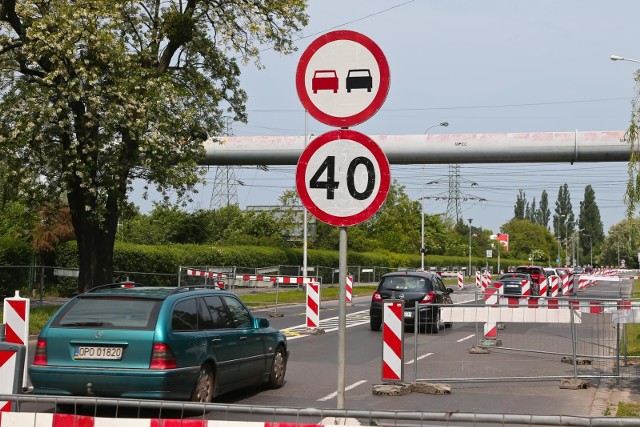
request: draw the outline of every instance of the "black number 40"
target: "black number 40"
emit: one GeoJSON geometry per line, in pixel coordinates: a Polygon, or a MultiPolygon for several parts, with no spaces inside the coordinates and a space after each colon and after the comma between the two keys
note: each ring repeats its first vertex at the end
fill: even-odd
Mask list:
{"type": "MultiPolygon", "coordinates": [[[[348,190],[351,196],[357,200],[364,200],[370,197],[375,187],[375,169],[371,160],[365,157],[360,156],[353,159],[349,164],[346,177],[348,190]],[[366,188],[360,193],[355,187],[354,177],[356,168],[362,164],[366,169],[368,176],[366,188]]],[[[310,180],[310,188],[319,189],[326,189],[327,193],[326,198],[330,200],[334,199],[334,193],[341,183],[335,180],[335,156],[327,156],[316,172],[310,180]],[[321,181],[321,177],[326,172],[326,179],[321,181]]]]}

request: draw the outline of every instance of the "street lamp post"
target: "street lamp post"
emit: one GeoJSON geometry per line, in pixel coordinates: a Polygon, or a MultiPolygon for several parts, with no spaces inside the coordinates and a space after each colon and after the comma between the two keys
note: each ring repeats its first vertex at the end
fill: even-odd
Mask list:
{"type": "Polygon", "coordinates": [[[473,219],[469,218],[468,220],[469,224],[469,261],[468,274],[470,278],[471,276],[471,248],[472,250],[471,243],[471,226],[473,219]]]}
{"type": "MultiPolygon", "coordinates": [[[[565,221],[565,252],[567,259],[568,257],[569,259],[568,243],[569,237],[568,235],[568,217],[566,215],[562,215],[566,217],[567,217],[567,219],[565,221]]],[[[571,263],[570,258],[569,261],[566,265],[571,266],[571,263]]]]}
{"type": "MultiPolygon", "coordinates": [[[[421,189],[422,193],[421,200],[421,246],[420,250],[421,256],[421,270],[424,271],[425,265],[424,266],[426,249],[425,246],[424,225],[425,227],[424,218],[425,214],[424,203],[425,198],[424,194],[425,186],[425,166],[426,165],[422,164],[422,182],[421,189]]],[[[430,129],[437,127],[446,127],[450,124],[447,122],[442,122],[438,124],[430,126],[426,129],[425,134],[426,135],[430,129]]]]}
{"type": "Polygon", "coordinates": [[[613,61],[626,61],[631,62],[640,63],[640,60],[633,59],[624,57],[617,55],[611,55],[610,58],[613,61]]]}

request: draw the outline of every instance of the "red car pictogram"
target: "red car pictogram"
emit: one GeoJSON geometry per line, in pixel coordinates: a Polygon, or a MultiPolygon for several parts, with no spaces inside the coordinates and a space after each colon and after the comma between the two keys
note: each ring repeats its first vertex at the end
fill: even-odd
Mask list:
{"type": "Polygon", "coordinates": [[[335,70],[316,70],[312,79],[312,88],[314,95],[319,90],[331,90],[336,94],[338,90],[338,78],[335,70]]]}

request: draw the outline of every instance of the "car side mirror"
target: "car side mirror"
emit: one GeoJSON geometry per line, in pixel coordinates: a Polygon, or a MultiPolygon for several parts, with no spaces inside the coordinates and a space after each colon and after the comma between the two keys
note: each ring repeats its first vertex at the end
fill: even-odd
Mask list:
{"type": "Polygon", "coordinates": [[[269,319],[265,318],[256,318],[257,328],[268,328],[270,325],[269,319]]]}
{"type": "Polygon", "coordinates": [[[446,288],[447,294],[450,294],[454,292],[454,289],[450,287],[448,287],[446,288]]]}

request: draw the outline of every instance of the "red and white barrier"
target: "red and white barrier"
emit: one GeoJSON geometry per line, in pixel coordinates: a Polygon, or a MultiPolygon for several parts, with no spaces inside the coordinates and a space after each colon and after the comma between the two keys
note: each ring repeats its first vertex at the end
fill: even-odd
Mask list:
{"type": "Polygon", "coordinates": [[[480,271],[476,271],[475,278],[476,288],[481,288],[482,286],[481,274],[480,271]]]}
{"type": "Polygon", "coordinates": [[[553,298],[557,298],[559,293],[559,281],[560,277],[558,276],[553,276],[550,278],[551,284],[551,297],[553,298]]]}
{"type": "Polygon", "coordinates": [[[319,309],[320,303],[319,290],[320,286],[318,282],[308,282],[306,288],[307,293],[306,318],[306,324],[307,328],[317,328],[319,324],[319,309]]]}
{"type": "Polygon", "coordinates": [[[346,278],[346,301],[347,303],[351,303],[352,301],[353,287],[353,276],[349,275],[346,278]]]}
{"type": "MultiPolygon", "coordinates": [[[[10,351],[0,350],[0,378],[3,378],[0,382],[0,394],[9,395],[14,393],[14,381],[10,380],[15,377],[15,373],[17,360],[17,353],[14,351],[10,351]]],[[[2,417],[2,412],[11,411],[11,402],[4,401],[0,401],[0,420],[2,417]]]]}
{"type": "Polygon", "coordinates": [[[202,277],[206,279],[217,279],[216,284],[218,286],[224,290],[225,286],[224,280],[227,278],[226,274],[209,271],[198,270],[190,269],[186,269],[187,275],[198,277],[202,277]]]}
{"type": "Polygon", "coordinates": [[[566,276],[562,276],[562,292],[563,296],[567,296],[570,294],[569,285],[569,279],[568,275],[564,275],[566,276]]]}
{"type": "Polygon", "coordinates": [[[457,273],[458,281],[458,289],[461,290],[464,288],[464,282],[463,284],[464,279],[462,271],[457,273]]]}
{"type": "Polygon", "coordinates": [[[542,278],[539,283],[539,295],[543,297],[546,297],[548,292],[548,282],[546,278],[542,278]]]}
{"type": "MultiPolygon", "coordinates": [[[[15,297],[4,298],[3,315],[3,323],[5,324],[6,342],[23,345],[26,347],[26,360],[28,360],[29,321],[30,311],[30,299],[19,297],[19,291],[15,291],[15,297]]],[[[25,364],[22,387],[27,387],[27,364],[25,364]]]]}
{"type": "MultiPolygon", "coordinates": [[[[499,300],[500,292],[501,288],[487,288],[485,295],[485,306],[496,306],[499,304],[499,300]]],[[[488,321],[484,323],[484,339],[488,339],[493,340],[497,339],[497,322],[493,321],[488,321]]]]}
{"type": "Polygon", "coordinates": [[[523,298],[527,298],[531,295],[531,291],[530,284],[529,280],[525,279],[521,281],[521,294],[523,298]]]}
{"type": "MultiPolygon", "coordinates": [[[[239,421],[190,419],[186,420],[178,419],[135,419],[111,418],[66,414],[14,412],[15,413],[4,413],[0,418],[0,427],[117,427],[235,427],[287,427],[302,426],[303,424],[298,424],[271,422],[255,422],[239,421]]],[[[337,424],[304,424],[307,427],[337,427],[337,424]]]]}
{"type": "Polygon", "coordinates": [[[382,366],[382,381],[403,381],[403,357],[404,341],[403,337],[404,327],[404,306],[402,302],[396,301],[385,301],[383,304],[383,329],[382,333],[383,337],[382,366]]]}
{"type": "Polygon", "coordinates": [[[483,274],[481,280],[482,292],[485,293],[486,293],[488,288],[491,283],[491,276],[486,274],[483,274]]]}

